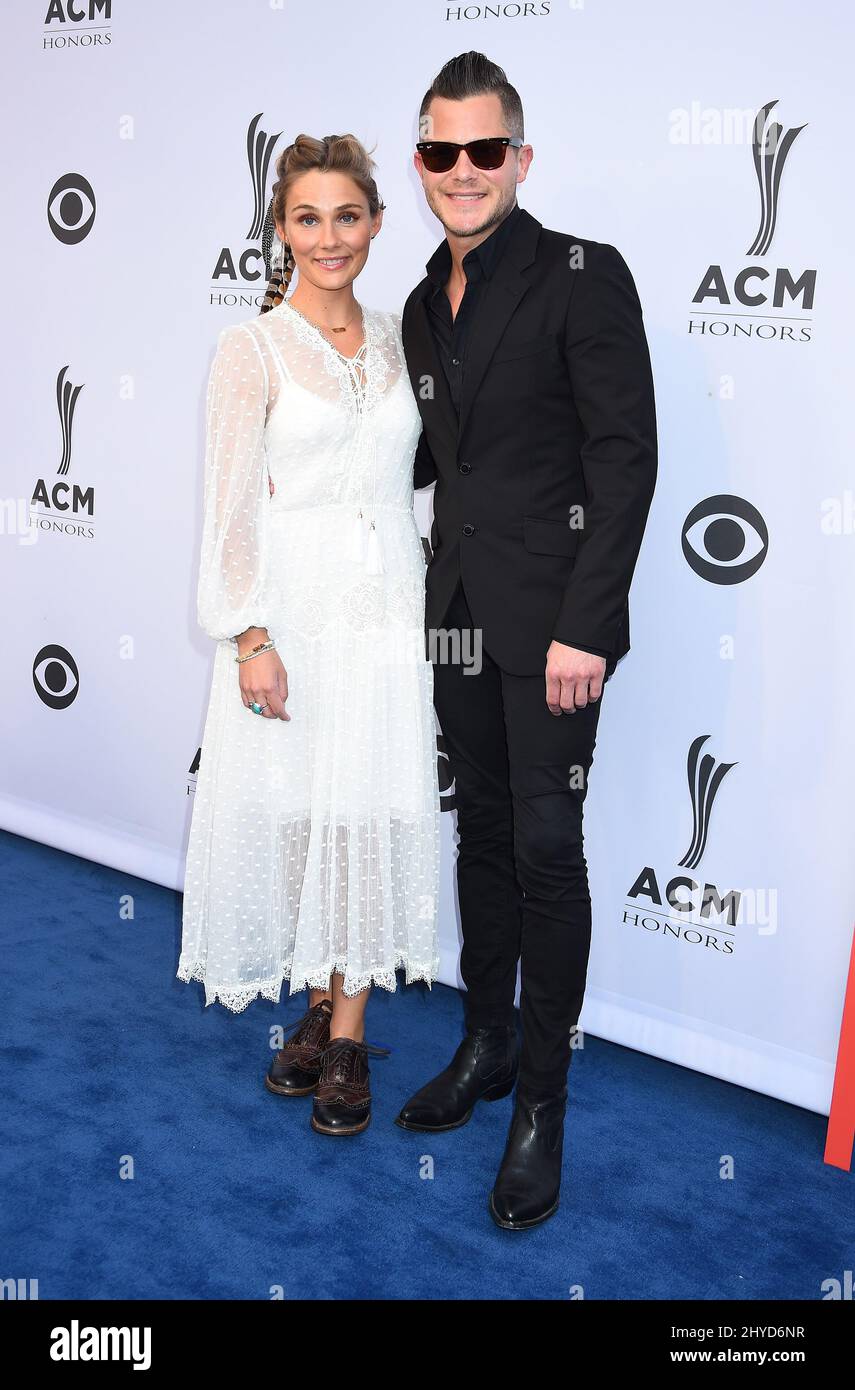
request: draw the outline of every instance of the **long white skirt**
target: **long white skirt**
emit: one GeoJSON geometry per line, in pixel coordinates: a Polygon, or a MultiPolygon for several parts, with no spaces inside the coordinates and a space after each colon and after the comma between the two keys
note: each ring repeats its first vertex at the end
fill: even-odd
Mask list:
{"type": "Polygon", "coordinates": [[[406,971],[406,982],[435,979],[438,973],[437,912],[439,889],[440,816],[431,663],[426,659],[423,627],[424,561],[412,511],[384,508],[381,521],[385,574],[365,576],[349,556],[352,509],[316,508],[282,514],[273,526],[276,561],[271,578],[275,612],[269,627],[288,675],[290,721],[264,718],[245,708],[240,695],[234,645],[218,643],[201,751],[186,863],[179,979],[203,981],[206,1005],[216,1000],[237,1013],[258,996],[277,1001],[285,978],[291,991],[328,986],[332,971],[343,975],[342,992],[352,996],[372,983],[394,991],[398,967],[406,971]],[[316,563],[319,546],[326,556],[321,579],[316,563]]]}

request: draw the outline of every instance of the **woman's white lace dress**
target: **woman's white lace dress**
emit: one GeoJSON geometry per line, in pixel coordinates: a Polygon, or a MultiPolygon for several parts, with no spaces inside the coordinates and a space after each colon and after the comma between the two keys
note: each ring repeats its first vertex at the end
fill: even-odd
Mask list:
{"type": "Polygon", "coordinates": [[[351,996],[371,983],[395,990],[395,968],[404,967],[407,981],[436,979],[438,969],[439,808],[431,668],[424,641],[424,555],[413,511],[413,460],[422,424],[404,363],[399,315],[363,308],[365,342],[353,360],[343,355],[286,300],[274,310],[221,331],[208,382],[204,515],[198,593],[198,622],[217,643],[187,854],[178,979],[203,981],[206,998],[238,1012],[259,995],[277,1001],[286,977],[292,993],[307,986],[326,987],[332,970],[343,974],[343,992],[351,996]],[[288,674],[290,721],[261,717],[243,706],[234,637],[251,626],[267,627],[288,674]]]}

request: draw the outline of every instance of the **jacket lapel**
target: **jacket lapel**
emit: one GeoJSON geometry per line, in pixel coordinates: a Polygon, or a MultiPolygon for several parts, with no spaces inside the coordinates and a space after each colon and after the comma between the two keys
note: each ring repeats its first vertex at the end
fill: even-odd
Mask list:
{"type": "Polygon", "coordinates": [[[457,416],[430,324],[425,301],[433,283],[427,278],[419,297],[412,307],[406,355],[406,361],[412,387],[424,423],[442,436],[443,446],[452,451],[456,450],[458,430],[457,416]],[[424,396],[425,379],[433,383],[433,396],[424,396]]]}
{"type": "Polygon", "coordinates": [[[485,373],[512,316],[530,286],[530,280],[520,272],[533,262],[541,224],[523,210],[512,232],[504,252],[484,287],[473,328],[467,339],[466,358],[461,393],[458,445],[462,440],[470,413],[485,373]]]}

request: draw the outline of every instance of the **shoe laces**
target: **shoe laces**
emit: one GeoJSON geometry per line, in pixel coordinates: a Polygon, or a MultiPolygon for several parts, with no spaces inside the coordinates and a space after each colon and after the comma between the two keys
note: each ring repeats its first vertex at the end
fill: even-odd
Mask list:
{"type": "Polygon", "coordinates": [[[327,1001],[320,1001],[317,1005],[313,1006],[302,1015],[291,1027],[290,1031],[284,1035],[283,1041],[289,1041],[296,1046],[317,1046],[320,1041],[328,1030],[332,1011],[323,1007],[327,1001]]]}
{"type": "Polygon", "coordinates": [[[323,1052],[322,1079],[338,1085],[359,1084],[361,1079],[360,1075],[368,1054],[380,1057],[388,1056],[392,1052],[390,1048],[346,1038],[336,1038],[331,1040],[323,1052]]]}

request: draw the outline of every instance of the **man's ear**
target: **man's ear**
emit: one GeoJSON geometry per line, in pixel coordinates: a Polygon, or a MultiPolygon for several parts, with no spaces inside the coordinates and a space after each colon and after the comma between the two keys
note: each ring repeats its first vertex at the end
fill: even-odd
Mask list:
{"type": "Polygon", "coordinates": [[[524,182],[533,159],[534,154],[533,147],[528,144],[522,146],[519,152],[520,157],[518,163],[518,173],[517,184],[524,182]]]}

